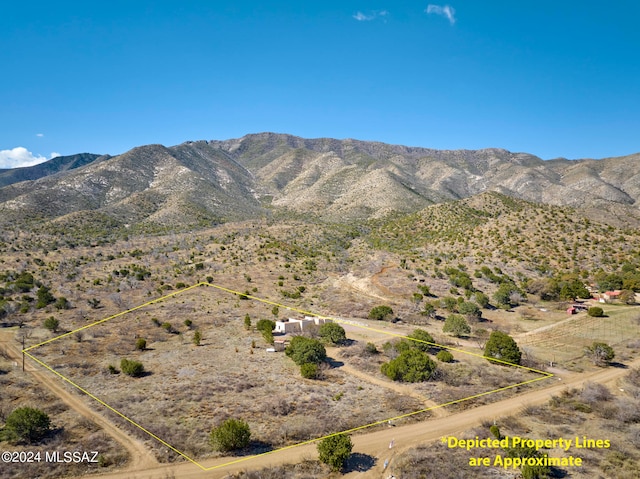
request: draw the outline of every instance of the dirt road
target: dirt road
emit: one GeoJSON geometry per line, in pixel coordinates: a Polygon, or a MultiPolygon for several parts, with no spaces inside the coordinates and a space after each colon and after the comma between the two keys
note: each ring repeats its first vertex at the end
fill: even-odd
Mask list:
{"type": "MultiPolygon", "coordinates": [[[[382,466],[384,460],[418,444],[436,441],[446,436],[459,434],[480,424],[485,420],[493,420],[504,416],[516,414],[525,406],[545,403],[553,395],[558,395],[564,388],[579,387],[587,381],[607,383],[615,380],[627,373],[629,369],[617,368],[609,368],[575,376],[566,381],[556,377],[549,379],[549,387],[529,392],[501,401],[444,417],[409,425],[389,428],[359,435],[353,436],[354,452],[367,454],[377,459],[376,465],[368,471],[349,473],[343,477],[374,478],[384,477],[382,466]],[[393,439],[394,446],[391,451],[388,446],[393,439]]],[[[299,462],[304,459],[317,457],[315,444],[309,444],[270,454],[247,459],[243,458],[224,458],[202,461],[202,465],[207,468],[240,459],[240,462],[208,471],[204,471],[190,463],[175,465],[162,465],[134,472],[127,471],[99,476],[104,479],[163,479],[167,477],[175,477],[181,479],[206,479],[222,478],[230,472],[246,469],[257,469],[278,464],[299,462]]],[[[627,366],[632,367],[640,367],[640,358],[627,366]]]]}
{"type": "MultiPolygon", "coordinates": [[[[92,421],[98,425],[128,452],[130,459],[128,467],[134,470],[144,470],[158,465],[157,460],[140,440],[133,438],[118,428],[110,421],[96,411],[101,409],[101,405],[95,404],[95,409],[86,403],[90,400],[85,401],[80,397],[67,391],[64,387],[61,380],[34,363],[26,357],[25,371],[34,377],[41,386],[45,387],[72,409],[84,417],[92,421]]],[[[15,335],[15,331],[0,331],[0,345],[10,358],[21,365],[22,359],[21,346],[14,340],[15,335]]]]}

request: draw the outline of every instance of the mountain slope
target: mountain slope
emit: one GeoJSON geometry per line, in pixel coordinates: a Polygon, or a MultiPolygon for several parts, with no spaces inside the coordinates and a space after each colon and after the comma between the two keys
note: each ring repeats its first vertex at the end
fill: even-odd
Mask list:
{"type": "Polygon", "coordinates": [[[146,224],[167,227],[194,226],[261,216],[269,210],[343,222],[384,217],[393,213],[413,213],[433,204],[466,198],[488,191],[494,191],[529,201],[580,208],[599,220],[634,226],[640,224],[640,173],[635,166],[640,159],[640,154],[600,160],[563,160],[544,161],[533,155],[494,148],[478,150],[438,150],[355,140],[306,139],[284,134],[259,133],[232,140],[187,142],[173,147],[150,145],[139,147],[117,156],[94,158],[82,166],[58,170],[56,174],[0,188],[0,222],[20,224],[25,218],[62,224],[73,223],[82,212],[95,211],[96,222],[106,218],[118,225],[146,224]]]}
{"type": "Polygon", "coordinates": [[[110,157],[86,153],[66,156],[59,156],[40,164],[28,167],[0,170],[0,188],[6,186],[22,181],[35,180],[40,178],[80,167],[93,162],[107,159],[110,157]]]}

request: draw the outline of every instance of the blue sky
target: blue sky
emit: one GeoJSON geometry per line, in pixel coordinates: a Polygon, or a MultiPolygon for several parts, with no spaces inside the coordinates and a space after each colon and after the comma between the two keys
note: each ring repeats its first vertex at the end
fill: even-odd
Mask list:
{"type": "Polygon", "coordinates": [[[32,1],[0,3],[0,169],[80,152],[119,154],[135,146],[152,143],[172,145],[188,140],[236,138],[251,133],[270,131],[309,137],[353,138],[443,149],[498,147],[535,154],[543,158],[599,158],[640,152],[640,2],[634,1],[432,1],[260,1],[32,1]]]}

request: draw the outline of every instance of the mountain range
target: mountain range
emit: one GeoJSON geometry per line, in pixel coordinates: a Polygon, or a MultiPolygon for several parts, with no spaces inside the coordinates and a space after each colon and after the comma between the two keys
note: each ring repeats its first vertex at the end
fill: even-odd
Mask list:
{"type": "Polygon", "coordinates": [[[438,150],[348,139],[306,139],[285,134],[261,133],[223,141],[191,141],[175,146],[145,145],[116,156],[88,154],[59,157],[33,167],[0,171],[0,225],[47,224],[69,227],[75,224],[107,222],[114,226],[187,227],[280,214],[296,215],[340,222],[381,218],[394,214],[415,212],[434,204],[467,198],[488,191],[496,191],[519,199],[574,208],[594,219],[612,224],[637,227],[640,223],[640,154],[595,160],[543,160],[531,154],[511,152],[496,148],[476,150],[438,150]]]}

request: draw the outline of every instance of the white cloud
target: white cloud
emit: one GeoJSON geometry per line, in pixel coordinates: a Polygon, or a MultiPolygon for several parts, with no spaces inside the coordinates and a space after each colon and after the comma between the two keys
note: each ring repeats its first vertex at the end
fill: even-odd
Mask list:
{"type": "Polygon", "coordinates": [[[380,10],[382,11],[374,11],[369,14],[365,14],[359,11],[354,15],[352,17],[358,21],[370,21],[375,19],[378,17],[383,17],[388,16],[389,12],[385,10],[380,10]]]}
{"type": "Polygon", "coordinates": [[[49,158],[39,155],[35,155],[23,147],[17,147],[10,150],[0,150],[0,168],[12,168],[32,166],[62,155],[58,154],[60,153],[52,152],[49,158]]]}
{"type": "Polygon", "coordinates": [[[44,134],[42,133],[38,133],[37,132],[36,137],[44,137],[44,134]]]}
{"type": "Polygon", "coordinates": [[[448,5],[442,6],[429,4],[426,10],[425,10],[427,14],[435,14],[440,15],[446,17],[449,21],[452,26],[456,22],[455,16],[455,9],[448,5]]]}

